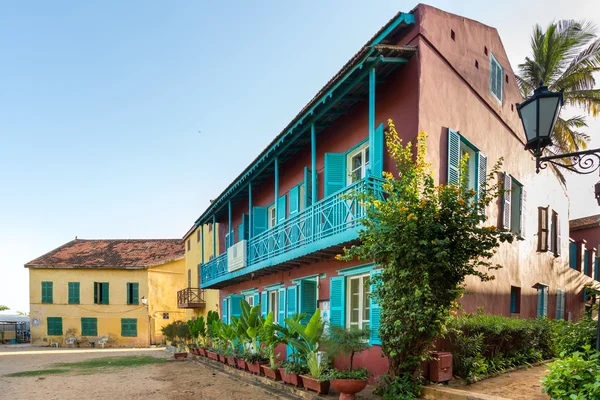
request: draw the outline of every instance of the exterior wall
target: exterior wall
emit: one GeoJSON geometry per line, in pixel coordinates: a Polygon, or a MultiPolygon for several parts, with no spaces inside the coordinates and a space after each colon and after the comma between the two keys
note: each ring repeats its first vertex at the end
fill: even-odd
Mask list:
{"type": "MultiPolygon", "coordinates": [[[[537,291],[533,286],[537,283],[548,283],[550,296],[548,312],[550,318],[555,318],[556,288],[567,290],[565,313],[571,312],[574,320],[582,315],[583,307],[582,285],[590,280],[568,268],[568,197],[551,171],[545,170],[537,174],[530,155],[523,150],[522,131],[514,103],[521,101],[517,85],[496,30],[460,17],[447,14],[433,8],[420,6],[417,11],[422,36],[418,40],[420,66],[419,129],[428,133],[428,157],[433,164],[437,182],[445,183],[447,174],[447,128],[457,130],[488,157],[488,171],[503,156],[504,160],[502,169],[518,179],[527,190],[526,223],[525,239],[511,244],[502,244],[494,261],[505,267],[493,273],[497,279],[483,284],[475,279],[467,279],[467,294],[462,302],[465,312],[474,312],[479,307],[493,314],[510,315],[510,285],[521,288],[521,317],[536,317],[537,291]],[[561,220],[562,256],[557,258],[549,253],[537,253],[537,209],[540,205],[557,211],[561,220]],[[502,105],[491,95],[489,88],[489,57],[484,55],[484,46],[500,62],[509,78],[504,83],[504,97],[502,105]],[[455,40],[451,40],[451,29],[455,31],[455,40]],[[475,60],[479,61],[479,70],[475,66],[475,60]]],[[[488,220],[500,225],[501,201],[487,208],[488,220]]]]}
{"type": "MultiPolygon", "coordinates": [[[[180,286],[176,288],[172,291],[171,295],[176,303],[176,292],[187,287],[188,283],[187,278],[188,271],[191,271],[192,281],[191,283],[192,287],[199,287],[200,283],[199,269],[198,266],[202,261],[202,232],[204,235],[204,259],[206,263],[214,251],[213,244],[213,231],[208,224],[197,228],[187,236],[184,243],[185,249],[185,264],[184,279],[180,282],[180,286]],[[188,240],[190,244],[190,248],[188,251],[188,240]],[[200,231],[200,237],[197,235],[200,231]]],[[[206,304],[206,308],[192,309],[180,309],[184,312],[186,321],[203,315],[205,318],[209,310],[217,310],[218,295],[218,290],[210,289],[205,290],[204,297],[206,304]]],[[[217,223],[217,239],[219,231],[224,229],[220,229],[217,223]]]]}
{"type": "Polygon", "coordinates": [[[589,228],[574,230],[570,230],[570,238],[578,242],[585,240],[588,246],[597,248],[600,244],[600,226],[597,226],[589,228]]]}
{"type": "Polygon", "coordinates": [[[147,270],[52,269],[44,269],[30,268],[30,320],[39,319],[41,323],[37,326],[31,323],[31,339],[33,345],[48,345],[52,342],[58,342],[64,345],[64,337],[68,329],[75,329],[77,338],[81,337],[81,317],[90,317],[98,319],[98,337],[105,336],[113,339],[111,346],[141,347],[149,345],[149,337],[148,312],[142,304],[136,305],[127,305],[126,282],[139,282],[139,297],[148,296],[147,270]],[[94,304],[94,282],[109,282],[109,305],[94,304]],[[59,337],[47,335],[47,317],[63,317],[63,336],[59,337]],[[121,318],[137,318],[137,337],[121,337],[121,318]],[[53,281],[53,304],[41,304],[41,281],[53,281]],[[80,282],[80,305],[68,304],[68,282],[80,282]]]}

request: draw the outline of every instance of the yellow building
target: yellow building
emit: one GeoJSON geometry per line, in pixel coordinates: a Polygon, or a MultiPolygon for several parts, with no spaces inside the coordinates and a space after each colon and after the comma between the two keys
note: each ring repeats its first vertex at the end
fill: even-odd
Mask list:
{"type": "MultiPolygon", "coordinates": [[[[217,311],[219,306],[219,291],[210,289],[206,290],[199,289],[201,280],[199,264],[203,263],[202,256],[207,261],[215,256],[215,244],[219,245],[219,225],[208,224],[201,226],[194,226],[186,233],[183,239],[185,247],[185,265],[187,277],[187,291],[192,297],[195,291],[199,291],[205,303],[205,307],[198,307],[192,302],[181,301],[179,306],[186,309],[186,319],[192,319],[201,316],[206,317],[209,310],[217,311]]],[[[186,300],[186,291],[179,291],[178,297],[186,300]]],[[[217,254],[220,250],[217,246],[217,254]]]]}
{"type": "Polygon", "coordinates": [[[96,342],[102,338],[109,338],[107,346],[132,346],[139,347],[162,342],[161,327],[176,320],[187,320],[186,310],[179,308],[177,292],[187,284],[186,262],[182,240],[88,240],[76,239],[26,264],[30,277],[30,300],[31,340],[34,345],[49,345],[54,342],[64,346],[66,338],[74,337],[81,342],[96,342]]]}

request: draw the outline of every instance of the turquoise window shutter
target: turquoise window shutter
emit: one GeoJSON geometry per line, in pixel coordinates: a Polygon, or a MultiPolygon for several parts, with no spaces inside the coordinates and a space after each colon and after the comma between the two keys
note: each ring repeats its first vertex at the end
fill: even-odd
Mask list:
{"type": "Polygon", "coordinates": [[[133,294],[132,303],[135,304],[139,304],[139,282],[138,284],[137,282],[132,284],[133,286],[133,294]]]}
{"type": "Polygon", "coordinates": [[[246,214],[242,214],[242,221],[238,228],[238,240],[240,241],[244,240],[248,240],[249,236],[249,216],[246,214]]]}
{"type": "Polygon", "coordinates": [[[287,288],[287,313],[286,317],[291,318],[293,314],[297,313],[297,286],[291,286],[287,288]]]}
{"type": "Polygon", "coordinates": [[[263,318],[266,318],[267,314],[268,306],[268,293],[265,291],[264,290],[261,294],[261,313],[263,318]]]}
{"type": "Polygon", "coordinates": [[[255,237],[259,234],[267,230],[268,226],[268,213],[266,207],[259,207],[255,206],[253,209],[253,228],[252,226],[253,237],[255,237]]]}
{"type": "Polygon", "coordinates": [[[548,315],[548,310],[547,312],[548,306],[548,295],[549,289],[548,287],[544,287],[543,290],[544,297],[543,308],[543,315],[546,316],[548,315]]]}
{"type": "MultiPolygon", "coordinates": [[[[375,285],[372,281],[370,284],[370,293],[371,291],[370,300],[370,340],[371,344],[381,345],[381,340],[379,335],[381,308],[380,308],[376,298],[373,294],[375,290],[375,285]]],[[[381,270],[374,270],[369,274],[372,280],[380,274],[381,270]]]]}
{"type": "Polygon", "coordinates": [[[564,319],[564,308],[565,292],[561,289],[557,289],[557,295],[556,316],[556,320],[560,320],[564,319]]]}
{"type": "Polygon", "coordinates": [[[222,302],[222,309],[221,307],[222,314],[222,322],[224,323],[228,323],[228,299],[223,299],[222,302]]]}
{"type": "Polygon", "coordinates": [[[544,302],[543,295],[543,287],[539,286],[538,285],[537,294],[537,317],[542,317],[543,315],[544,302]]]}
{"type": "Polygon", "coordinates": [[[244,296],[238,295],[232,295],[230,298],[230,314],[229,319],[231,319],[231,317],[235,317],[239,318],[241,314],[241,302],[243,298],[244,300],[244,296]]]}
{"type": "Polygon", "coordinates": [[[290,199],[289,200],[289,213],[290,217],[298,213],[299,211],[299,186],[295,186],[290,190],[289,195],[290,199]]]}
{"type": "Polygon", "coordinates": [[[505,192],[503,196],[503,228],[510,230],[511,228],[511,198],[512,178],[508,173],[504,173],[504,188],[505,192]]]}
{"type": "Polygon", "coordinates": [[[374,133],[373,144],[373,149],[369,149],[371,158],[370,164],[371,166],[371,172],[374,176],[378,177],[382,176],[384,160],[384,125],[382,122],[376,129],[374,133]]]}
{"type": "Polygon", "coordinates": [[[278,200],[277,205],[277,223],[279,223],[283,222],[286,218],[286,203],[287,205],[286,199],[286,195],[282,195],[278,200]]]}
{"type": "Polygon", "coordinates": [[[569,247],[569,264],[571,268],[576,270],[577,269],[576,260],[577,248],[577,244],[574,242],[570,242],[569,247]]]}
{"type": "Polygon", "coordinates": [[[461,141],[460,136],[457,132],[452,130],[453,129],[448,128],[448,172],[447,183],[448,185],[452,184],[459,185],[460,165],[460,145],[461,141]]]}
{"type": "Polygon", "coordinates": [[[510,312],[512,313],[516,313],[517,297],[517,291],[511,289],[510,308],[510,312]]]}
{"type": "Polygon", "coordinates": [[[305,186],[304,195],[304,201],[305,207],[309,207],[312,203],[312,174],[311,170],[307,167],[305,165],[304,170],[304,188],[305,186]]]}
{"type": "Polygon", "coordinates": [[[594,278],[596,281],[600,280],[600,278],[599,260],[597,256],[595,259],[595,269],[594,278]]]}
{"type": "Polygon", "coordinates": [[[278,323],[283,326],[284,324],[284,320],[286,316],[286,288],[280,288],[278,292],[279,297],[278,304],[278,323]]]}
{"type": "Polygon", "coordinates": [[[586,275],[590,275],[589,272],[589,251],[587,250],[585,250],[584,255],[584,274],[586,275]]]}
{"type": "Polygon", "coordinates": [[[334,277],[330,278],[330,324],[345,327],[345,309],[346,303],[345,292],[346,280],[344,276],[339,277],[334,277]]]}
{"type": "Polygon", "coordinates": [[[347,178],[345,162],[346,157],[345,154],[335,153],[325,153],[324,180],[325,178],[325,191],[324,195],[328,196],[342,189],[346,186],[346,178],[347,178]]]}
{"type": "Polygon", "coordinates": [[[316,281],[302,280],[300,283],[299,304],[301,313],[306,313],[306,316],[301,322],[305,324],[310,320],[316,309],[317,303],[317,292],[316,281]]]}
{"type": "MultiPolygon", "coordinates": [[[[478,185],[477,184],[478,192],[478,198],[481,199],[485,197],[485,188],[487,181],[487,157],[480,152],[477,153],[478,157],[477,163],[478,167],[478,177],[477,181],[478,185]]],[[[481,211],[484,213],[485,209],[481,211]]]]}
{"type": "Polygon", "coordinates": [[[254,306],[256,306],[260,304],[260,295],[258,292],[254,294],[254,306]]]}

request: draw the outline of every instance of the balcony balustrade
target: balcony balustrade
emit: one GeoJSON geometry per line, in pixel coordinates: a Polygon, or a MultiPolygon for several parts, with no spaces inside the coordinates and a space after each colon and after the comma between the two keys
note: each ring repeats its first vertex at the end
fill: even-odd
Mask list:
{"type": "Polygon", "coordinates": [[[197,288],[193,287],[188,287],[177,292],[177,300],[178,308],[204,308],[206,304],[204,298],[204,289],[197,288]]]}

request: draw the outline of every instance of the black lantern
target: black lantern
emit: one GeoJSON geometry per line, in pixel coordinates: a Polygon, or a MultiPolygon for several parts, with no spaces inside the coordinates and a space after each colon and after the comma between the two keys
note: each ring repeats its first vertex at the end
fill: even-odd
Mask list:
{"type": "Polygon", "coordinates": [[[547,86],[541,86],[534,90],[534,95],[522,103],[517,105],[519,116],[522,121],[526,137],[526,144],[525,149],[529,150],[533,150],[535,155],[541,154],[544,148],[552,143],[551,136],[563,103],[563,95],[562,91],[558,92],[549,91],[547,86]]]}

